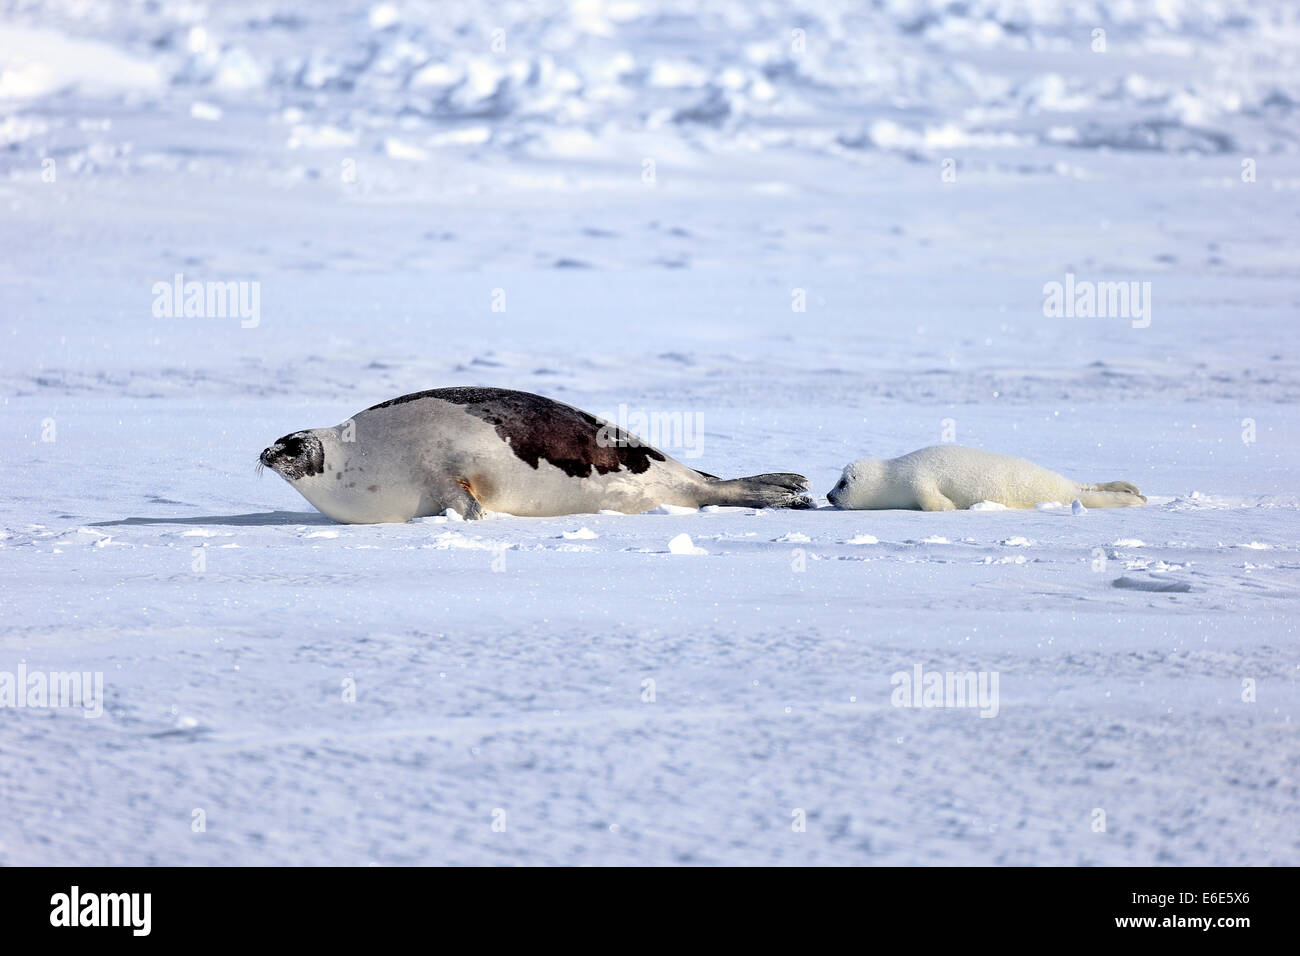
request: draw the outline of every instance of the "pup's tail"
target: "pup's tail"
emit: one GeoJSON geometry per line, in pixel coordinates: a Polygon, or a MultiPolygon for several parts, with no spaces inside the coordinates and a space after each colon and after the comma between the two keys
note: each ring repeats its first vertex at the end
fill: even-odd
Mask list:
{"type": "Polygon", "coordinates": [[[1142,495],[1137,487],[1128,482],[1116,481],[1104,483],[1080,485],[1079,499],[1084,506],[1091,508],[1108,508],[1138,506],[1146,503],[1147,499],[1142,495]]]}
{"type": "Polygon", "coordinates": [[[728,480],[709,480],[701,496],[701,505],[719,505],[760,508],[812,508],[812,500],[804,493],[810,484],[804,476],[791,473],[773,473],[728,480]]]}

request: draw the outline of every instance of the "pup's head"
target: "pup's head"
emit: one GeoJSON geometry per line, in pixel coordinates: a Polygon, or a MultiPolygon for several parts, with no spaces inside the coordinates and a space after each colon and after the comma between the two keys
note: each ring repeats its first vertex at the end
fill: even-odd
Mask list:
{"type": "Polygon", "coordinates": [[[827,494],[828,501],[837,508],[856,510],[869,508],[876,496],[884,480],[884,462],[879,459],[860,459],[846,466],[839,481],[827,494]]]}
{"type": "Polygon", "coordinates": [[[264,450],[259,457],[260,464],[270,468],[291,483],[303,478],[323,474],[325,467],[325,449],[321,438],[315,431],[307,430],[293,433],[282,437],[264,450]]]}

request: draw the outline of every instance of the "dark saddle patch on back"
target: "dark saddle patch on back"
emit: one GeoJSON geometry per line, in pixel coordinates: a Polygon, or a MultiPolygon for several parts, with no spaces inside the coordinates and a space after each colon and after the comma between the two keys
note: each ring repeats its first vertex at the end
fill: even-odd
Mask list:
{"type": "Polygon", "coordinates": [[[427,390],[403,396],[372,406],[369,411],[427,398],[432,398],[464,406],[469,413],[491,425],[517,456],[536,469],[543,458],[572,477],[590,477],[593,471],[602,475],[625,468],[635,475],[647,471],[652,461],[665,461],[665,455],[632,435],[581,410],[536,394],[490,387],[455,387],[427,390]]]}

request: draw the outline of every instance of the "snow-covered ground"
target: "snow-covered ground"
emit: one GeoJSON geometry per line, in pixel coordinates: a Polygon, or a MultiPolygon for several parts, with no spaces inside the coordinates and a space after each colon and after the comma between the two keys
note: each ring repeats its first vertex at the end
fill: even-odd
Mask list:
{"type": "Polygon", "coordinates": [[[1300,864],[1300,670],[1295,609],[1300,593],[1300,259],[1300,11],[1287,3],[1098,2],[680,3],[113,3],[0,1],[0,807],[0,864],[479,863],[1300,864]],[[541,392],[607,417],[678,414],[691,431],[660,443],[693,466],[728,477],[788,469],[809,475],[821,509],[419,521],[403,526],[336,526],[255,462],[268,441],[412,390],[483,383],[541,392]],[[823,500],[845,462],[948,440],[1024,456],[1083,481],[1133,480],[1151,499],[1144,509],[839,513],[823,500]],[[1044,285],[1073,281],[1147,283],[1145,316],[1046,316],[1044,285]],[[5,676],[102,675],[102,707],[4,706],[5,676]],[[158,291],[182,282],[256,283],[257,309],[191,317],[159,314],[158,291]],[[969,671],[998,693],[981,707],[899,707],[898,678],[969,671]]]}

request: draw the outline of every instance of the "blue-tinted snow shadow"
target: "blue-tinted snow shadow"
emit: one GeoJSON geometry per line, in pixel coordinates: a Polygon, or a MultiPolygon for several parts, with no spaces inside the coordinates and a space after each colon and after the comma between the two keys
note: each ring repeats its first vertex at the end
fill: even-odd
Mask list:
{"type": "Polygon", "coordinates": [[[314,525],[331,525],[337,522],[317,512],[294,512],[276,511],[272,512],[229,515],[178,517],[128,517],[116,520],[91,523],[91,527],[154,525],[189,525],[202,526],[213,525],[236,526],[314,525]]]}

